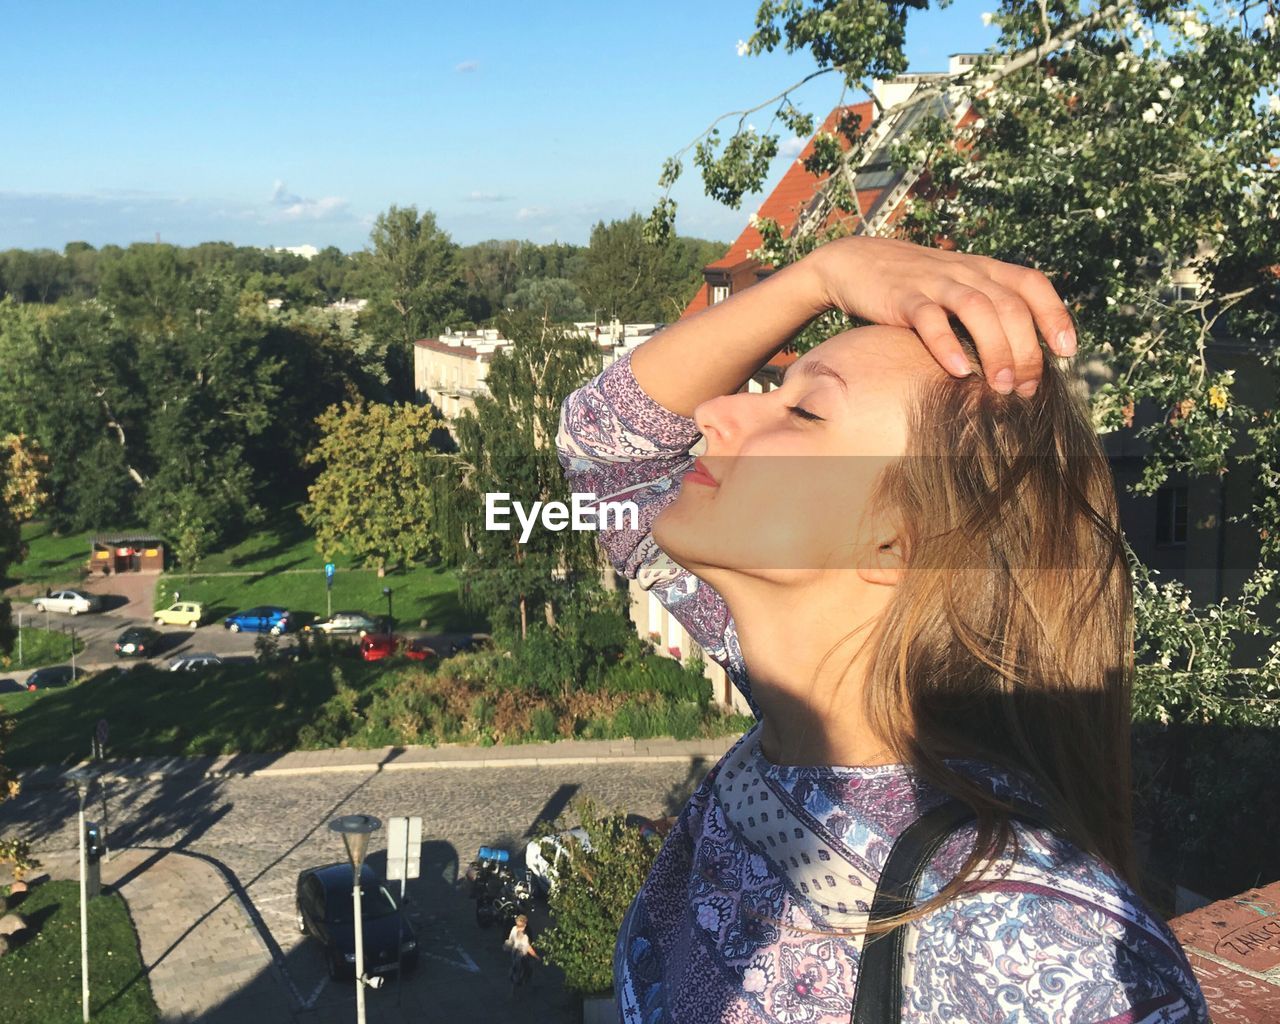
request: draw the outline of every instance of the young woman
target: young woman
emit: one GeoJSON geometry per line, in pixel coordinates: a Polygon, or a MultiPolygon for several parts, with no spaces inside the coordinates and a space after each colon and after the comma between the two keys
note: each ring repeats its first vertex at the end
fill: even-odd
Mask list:
{"type": "Polygon", "coordinates": [[[1205,1002],[1177,939],[1138,894],[1131,834],[1129,757],[1132,597],[1109,468],[1062,360],[1076,351],[1071,316],[1042,273],[991,259],[856,236],[829,243],[729,299],[661,331],[566,399],[557,444],[572,490],[639,506],[640,528],[603,531],[599,539],[617,570],[653,592],[735,682],[758,721],[709,773],[680,816],[619,933],[614,984],[624,1022],[849,1021],[872,897],[893,840],[921,814],[953,796],[976,811],[928,863],[907,929],[902,1020],[914,1022],[1208,1022],[1205,1002]],[[876,325],[837,334],[801,357],[772,393],[738,391],[804,324],[831,307],[876,325]],[[1007,818],[1014,800],[1040,808],[1057,827],[1040,829],[1007,818]]]}

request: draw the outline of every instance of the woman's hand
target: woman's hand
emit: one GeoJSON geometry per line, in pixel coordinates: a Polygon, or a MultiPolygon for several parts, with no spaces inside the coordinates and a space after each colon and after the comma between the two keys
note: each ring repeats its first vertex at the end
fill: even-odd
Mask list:
{"type": "Polygon", "coordinates": [[[1070,314],[1048,279],[1040,271],[982,256],[923,247],[895,239],[851,235],[828,243],[807,255],[823,284],[830,307],[869,322],[913,329],[940,364],[951,374],[962,377],[970,372],[968,361],[948,322],[948,311],[959,317],[975,341],[985,376],[995,390],[1006,394],[1016,388],[1021,395],[1033,394],[1044,364],[1036,327],[1058,356],[1071,356],[1076,350],[1075,330],[1070,314]]]}

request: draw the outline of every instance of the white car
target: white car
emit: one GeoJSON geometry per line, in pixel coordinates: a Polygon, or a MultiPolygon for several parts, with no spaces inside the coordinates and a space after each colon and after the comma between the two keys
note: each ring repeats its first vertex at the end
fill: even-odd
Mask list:
{"type": "MultiPolygon", "coordinates": [[[[525,852],[525,866],[529,878],[543,894],[549,894],[556,884],[558,872],[566,866],[568,855],[568,842],[575,838],[588,853],[592,848],[587,831],[579,826],[566,831],[532,841],[527,844],[525,852]]],[[[638,830],[643,836],[661,841],[670,827],[671,819],[657,821],[638,814],[630,813],[625,816],[625,826],[638,830]]]]}
{"type": "Polygon", "coordinates": [[[543,894],[549,894],[556,884],[559,872],[565,865],[567,858],[567,844],[570,837],[577,839],[586,851],[590,851],[591,845],[585,829],[578,827],[564,832],[531,841],[527,844],[525,852],[525,865],[529,878],[543,894]]]}
{"type": "Polygon", "coordinates": [[[206,654],[191,654],[176,658],[169,663],[169,671],[197,671],[204,668],[223,664],[221,658],[215,654],[210,653],[206,654]]]}
{"type": "Polygon", "coordinates": [[[102,604],[99,596],[72,590],[51,591],[45,596],[34,599],[33,604],[37,611],[46,611],[66,613],[72,616],[98,610],[102,604]]]}

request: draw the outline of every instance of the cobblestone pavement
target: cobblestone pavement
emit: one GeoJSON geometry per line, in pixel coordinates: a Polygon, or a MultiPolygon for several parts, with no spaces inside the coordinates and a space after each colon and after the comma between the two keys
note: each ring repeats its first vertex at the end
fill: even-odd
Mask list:
{"type": "MultiPolygon", "coordinates": [[[[108,782],[86,813],[107,821],[110,846],[130,849],[128,855],[167,850],[190,855],[221,874],[248,916],[271,964],[248,977],[243,956],[226,953],[219,941],[189,937],[183,954],[208,956],[204,990],[216,994],[218,1005],[237,1006],[237,1024],[287,1020],[305,1024],[350,1021],[355,1014],[352,984],[329,981],[315,941],[302,939],[295,926],[294,885],[300,869],[346,859],[341,840],[326,827],[331,818],[347,813],[423,816],[422,877],[408,883],[410,915],[417,923],[424,956],[416,973],[368,994],[370,1024],[444,1020],[572,1022],[580,1013],[555,967],[540,968],[533,988],[513,1000],[506,979],[507,955],[501,950],[502,934],[476,926],[473,903],[455,883],[482,843],[522,850],[535,821],[554,818],[581,795],[651,816],[678,812],[716,757],[657,762],[620,761],[577,765],[521,765],[400,771],[348,771],[327,774],[213,778],[188,769],[159,779],[108,782]],[[262,999],[248,1007],[234,994],[247,984],[268,986],[289,1009],[287,1019],[262,999]]],[[[38,856],[74,848],[76,801],[73,792],[29,784],[18,798],[0,805],[0,831],[31,838],[38,856]]],[[[369,862],[385,873],[385,830],[374,835],[369,862]]],[[[541,907],[532,922],[535,944],[547,917],[541,907]]],[[[175,864],[188,858],[164,857],[175,864]]]]}
{"type": "MultiPolygon", "coordinates": [[[[270,951],[257,932],[254,922],[219,870],[196,855],[130,848],[113,856],[109,862],[100,862],[102,885],[112,887],[126,900],[138,934],[141,959],[165,1022],[200,1022],[204,1024],[241,1024],[247,1019],[289,1021],[291,1011],[285,992],[272,973],[270,951]]],[[[45,857],[43,866],[53,879],[78,879],[78,854],[62,853],[45,857]]],[[[95,986],[91,975],[90,982],[94,1005],[100,1005],[112,995],[95,986]]]]}

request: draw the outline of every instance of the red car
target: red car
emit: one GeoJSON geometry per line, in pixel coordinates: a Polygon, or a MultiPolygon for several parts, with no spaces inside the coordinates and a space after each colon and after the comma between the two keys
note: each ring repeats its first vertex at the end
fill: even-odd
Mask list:
{"type": "Polygon", "coordinates": [[[366,661],[370,662],[384,659],[398,652],[410,659],[421,661],[435,656],[435,651],[419,639],[410,640],[404,637],[383,633],[371,633],[365,635],[360,642],[361,657],[366,661]]]}

